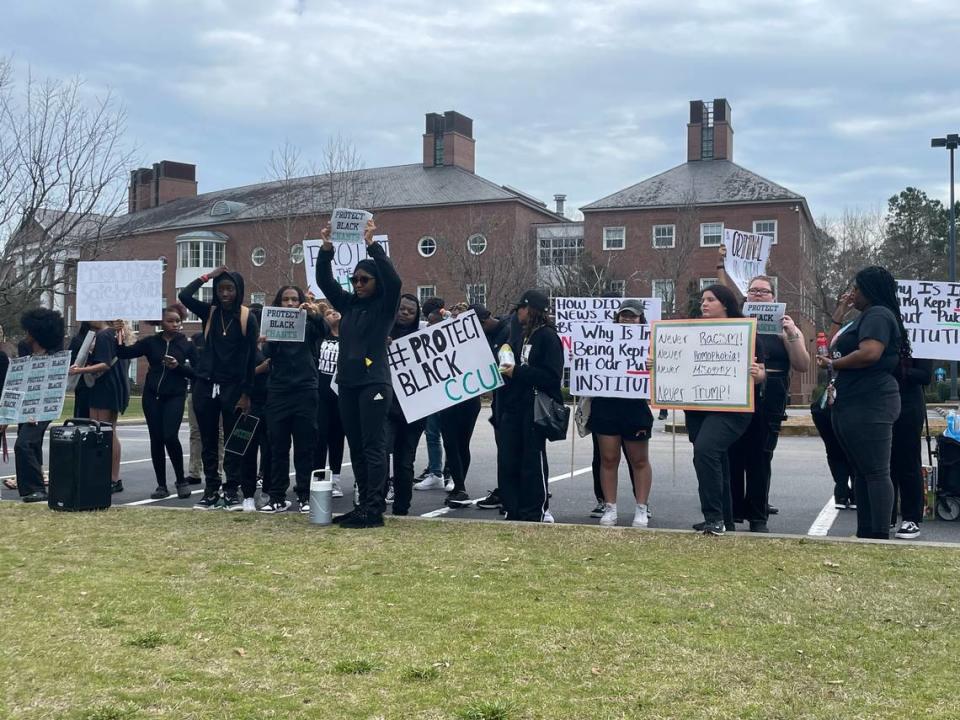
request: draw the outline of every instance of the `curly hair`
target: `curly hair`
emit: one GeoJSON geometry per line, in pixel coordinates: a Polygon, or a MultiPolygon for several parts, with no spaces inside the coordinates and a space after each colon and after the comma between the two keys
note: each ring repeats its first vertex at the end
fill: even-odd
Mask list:
{"type": "Polygon", "coordinates": [[[38,307],[25,311],[20,319],[20,324],[23,330],[39,345],[48,353],[57,352],[63,349],[65,330],[64,320],[59,312],[45,308],[38,307]]]}
{"type": "Polygon", "coordinates": [[[905,361],[912,357],[912,349],[909,338],[903,322],[897,290],[897,284],[891,273],[881,266],[868,266],[859,271],[855,277],[855,284],[863,296],[873,305],[885,307],[891,311],[895,317],[901,338],[900,353],[901,359],[905,361]]]}
{"type": "Polygon", "coordinates": [[[304,292],[300,287],[292,285],[284,285],[278,290],[273,302],[273,307],[281,307],[283,295],[286,290],[291,289],[296,291],[298,295],[298,304],[306,303],[306,296],[304,292]]]}

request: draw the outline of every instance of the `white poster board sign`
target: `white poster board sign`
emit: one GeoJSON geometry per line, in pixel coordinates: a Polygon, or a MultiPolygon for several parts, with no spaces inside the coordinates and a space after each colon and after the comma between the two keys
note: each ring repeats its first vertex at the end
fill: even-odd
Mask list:
{"type": "Polygon", "coordinates": [[[330,222],[330,238],[333,243],[355,243],[364,244],[364,235],[367,223],[373,216],[367,211],[344,208],[336,208],[332,214],[330,222]]]}
{"type": "Polygon", "coordinates": [[[408,423],[501,387],[504,383],[480,323],[473,310],[417,331],[393,341],[388,348],[388,360],[391,368],[393,388],[408,423]]]}
{"type": "Polygon", "coordinates": [[[572,394],[579,397],[649,398],[649,373],[647,367],[650,342],[650,326],[626,323],[573,323],[571,327],[573,358],[570,374],[570,389],[572,394]]]}
{"type": "Polygon", "coordinates": [[[306,310],[297,308],[287,308],[271,306],[264,306],[262,314],[261,332],[268,342],[303,342],[305,338],[305,333],[307,314],[306,310]]]}
{"type": "Polygon", "coordinates": [[[648,324],[662,318],[662,302],[660,298],[623,298],[559,297],[554,299],[554,312],[557,331],[565,350],[565,363],[568,367],[572,358],[572,341],[570,328],[573,323],[597,323],[612,322],[617,311],[625,300],[634,299],[643,304],[645,318],[648,324]]]}
{"type": "Polygon", "coordinates": [[[77,263],[76,321],[97,320],[107,321],[121,319],[138,321],[162,319],[163,301],[162,260],[144,261],[82,261],[77,263]]]}
{"type": "Polygon", "coordinates": [[[741,293],[745,295],[751,278],[765,274],[771,250],[772,241],[769,236],[728,229],[724,229],[724,237],[723,241],[727,252],[724,262],[724,271],[737,286],[741,293]]]}
{"type": "Polygon", "coordinates": [[[898,280],[898,295],[905,328],[908,332],[914,357],[918,358],[940,360],[960,360],[960,283],[939,282],[916,280],[898,280]]]}
{"type": "Polygon", "coordinates": [[[50,421],[58,419],[62,411],[67,387],[67,376],[70,365],[70,351],[64,351],[50,355],[32,355],[11,360],[0,403],[0,425],[50,421]]]}
{"type": "MultiPolygon", "coordinates": [[[[334,255],[332,265],[332,269],[335,281],[346,291],[351,291],[351,284],[349,279],[359,261],[368,257],[365,244],[340,243],[334,245],[334,255]]],[[[316,265],[322,243],[320,239],[312,239],[303,241],[304,257],[304,266],[306,274],[306,283],[308,288],[313,294],[315,298],[325,298],[316,281],[316,265]]],[[[390,257],[389,239],[387,235],[377,235],[372,238],[381,244],[387,256],[390,257]]]]}
{"type": "Polygon", "coordinates": [[[743,314],[747,317],[751,317],[757,319],[757,334],[780,335],[783,329],[782,322],[786,307],[785,303],[748,303],[743,304],[743,314]]]}
{"type": "Polygon", "coordinates": [[[716,320],[670,320],[652,323],[651,336],[651,404],[657,407],[690,410],[705,410],[727,412],[752,412],[754,408],[754,383],[749,373],[755,355],[756,319],[738,319],[716,320]]]}

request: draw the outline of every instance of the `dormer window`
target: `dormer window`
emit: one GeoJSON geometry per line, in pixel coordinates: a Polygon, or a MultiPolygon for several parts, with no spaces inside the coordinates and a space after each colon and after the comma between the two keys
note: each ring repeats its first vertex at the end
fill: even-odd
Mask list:
{"type": "Polygon", "coordinates": [[[246,208],[246,204],[234,201],[220,200],[213,204],[208,214],[213,217],[226,216],[234,214],[246,208]]]}

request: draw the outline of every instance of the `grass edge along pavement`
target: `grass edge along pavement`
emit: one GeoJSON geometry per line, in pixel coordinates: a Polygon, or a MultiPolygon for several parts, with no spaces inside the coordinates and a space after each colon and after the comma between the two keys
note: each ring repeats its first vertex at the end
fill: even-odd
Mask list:
{"type": "Polygon", "coordinates": [[[0,505],[0,670],[5,678],[0,717],[81,719],[128,718],[622,718],[848,718],[955,717],[955,644],[960,632],[960,553],[949,549],[883,544],[827,544],[796,540],[631,531],[615,532],[589,527],[389,520],[386,528],[361,532],[309,526],[305,517],[131,509],[69,515],[12,503],[0,505]]]}

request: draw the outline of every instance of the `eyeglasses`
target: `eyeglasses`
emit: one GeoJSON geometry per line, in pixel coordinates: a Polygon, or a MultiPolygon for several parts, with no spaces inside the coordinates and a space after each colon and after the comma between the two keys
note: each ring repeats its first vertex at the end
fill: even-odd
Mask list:
{"type": "Polygon", "coordinates": [[[352,284],[356,286],[361,286],[365,285],[370,282],[373,278],[369,276],[359,275],[353,275],[349,279],[352,284]]]}
{"type": "Polygon", "coordinates": [[[769,295],[771,296],[775,293],[770,289],[764,288],[749,288],[747,292],[748,295],[760,296],[764,296],[769,295]]]}

